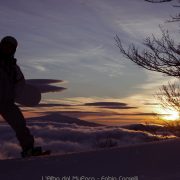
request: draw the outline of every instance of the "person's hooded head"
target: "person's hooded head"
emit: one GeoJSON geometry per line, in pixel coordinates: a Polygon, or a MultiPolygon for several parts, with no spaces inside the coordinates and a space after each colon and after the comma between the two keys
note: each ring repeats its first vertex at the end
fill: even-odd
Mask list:
{"type": "Polygon", "coordinates": [[[14,55],[16,51],[17,45],[18,47],[18,43],[17,41],[14,37],[10,36],[7,36],[3,38],[0,42],[0,52],[3,56],[8,57],[14,57],[14,55]]]}

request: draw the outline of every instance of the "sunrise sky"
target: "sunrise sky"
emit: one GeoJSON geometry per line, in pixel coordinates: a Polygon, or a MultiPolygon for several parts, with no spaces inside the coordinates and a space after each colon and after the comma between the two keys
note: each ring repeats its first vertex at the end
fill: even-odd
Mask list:
{"type": "Polygon", "coordinates": [[[163,76],[158,73],[153,73],[140,68],[122,56],[115,44],[114,38],[116,34],[120,37],[125,45],[127,45],[132,42],[141,48],[143,39],[152,34],[160,37],[159,23],[170,30],[173,37],[179,37],[178,24],[174,23],[164,23],[169,17],[179,11],[171,6],[174,3],[156,4],[147,3],[142,0],[55,0],[8,0],[0,2],[0,37],[11,35],[16,37],[19,42],[16,57],[26,79],[49,79],[49,83],[53,80],[64,80],[53,85],[67,88],[66,90],[53,93],[43,94],[42,105],[38,108],[23,108],[26,117],[43,115],[48,112],[61,112],[91,121],[114,125],[118,124],[136,123],[142,120],[148,121],[155,118],[151,113],[168,113],[160,108],[156,103],[154,96],[153,96],[161,85],[168,82],[171,78],[163,76]]]}

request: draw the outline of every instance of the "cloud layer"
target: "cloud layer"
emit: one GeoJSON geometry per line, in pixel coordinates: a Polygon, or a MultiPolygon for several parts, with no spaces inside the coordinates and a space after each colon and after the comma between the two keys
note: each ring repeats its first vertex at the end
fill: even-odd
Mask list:
{"type": "Polygon", "coordinates": [[[28,79],[25,81],[29,84],[31,84],[39,88],[40,92],[43,93],[56,92],[60,92],[66,89],[66,88],[53,85],[50,84],[56,83],[60,83],[64,82],[62,80],[50,79],[28,79]]]}
{"type": "MultiPolygon", "coordinates": [[[[119,146],[137,143],[153,141],[160,139],[146,132],[130,130],[123,128],[119,127],[107,126],[100,125],[65,116],[58,113],[53,114],[49,114],[43,117],[35,118],[28,119],[28,126],[32,132],[35,136],[36,145],[41,145],[45,149],[51,149],[53,152],[53,154],[58,154],[70,152],[87,151],[95,149],[103,148],[107,148],[115,146],[119,146]]],[[[7,124],[1,122],[0,127],[1,134],[0,139],[0,159],[13,158],[18,157],[21,150],[15,137],[13,132],[7,124]]]]}
{"type": "Polygon", "coordinates": [[[133,109],[138,107],[132,107],[125,103],[115,102],[94,102],[92,103],[86,103],[83,105],[88,106],[93,106],[102,108],[115,109],[133,109]]]}

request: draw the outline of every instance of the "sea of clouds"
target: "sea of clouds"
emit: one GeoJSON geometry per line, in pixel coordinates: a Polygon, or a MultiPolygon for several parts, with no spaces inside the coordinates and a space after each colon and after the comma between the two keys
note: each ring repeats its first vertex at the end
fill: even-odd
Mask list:
{"type": "MultiPolygon", "coordinates": [[[[35,137],[35,146],[41,146],[45,149],[51,149],[53,155],[59,154],[63,154],[73,152],[78,152],[94,150],[105,148],[117,147],[121,146],[137,144],[139,143],[156,141],[162,139],[160,136],[152,134],[152,128],[161,129],[161,127],[155,126],[150,126],[148,131],[147,126],[139,125],[133,125],[121,127],[115,126],[107,126],[84,121],[79,119],[61,115],[62,114],[57,113],[53,114],[49,114],[42,117],[28,119],[27,124],[30,130],[35,137]]],[[[21,149],[13,131],[5,121],[0,124],[0,159],[20,158],[21,149]]]]}

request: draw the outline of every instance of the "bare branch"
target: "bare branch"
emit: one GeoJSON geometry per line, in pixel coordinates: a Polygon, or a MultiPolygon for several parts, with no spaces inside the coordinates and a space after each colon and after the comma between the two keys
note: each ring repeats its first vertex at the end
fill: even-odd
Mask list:
{"type": "Polygon", "coordinates": [[[147,48],[140,52],[138,48],[133,44],[131,44],[126,50],[123,46],[120,38],[116,35],[115,38],[116,44],[122,54],[128,59],[129,59],[141,67],[142,67],[148,70],[159,72],[163,73],[167,75],[176,77],[180,77],[180,51],[179,46],[175,44],[173,40],[170,37],[168,31],[161,29],[162,33],[162,35],[161,39],[159,39],[154,36],[151,37],[153,38],[146,38],[143,43],[147,48]]]}
{"type": "Polygon", "coordinates": [[[175,110],[180,113],[180,86],[176,83],[171,84],[169,81],[168,85],[164,85],[160,88],[158,93],[156,95],[157,99],[160,101],[162,106],[167,109],[175,110]]]}

